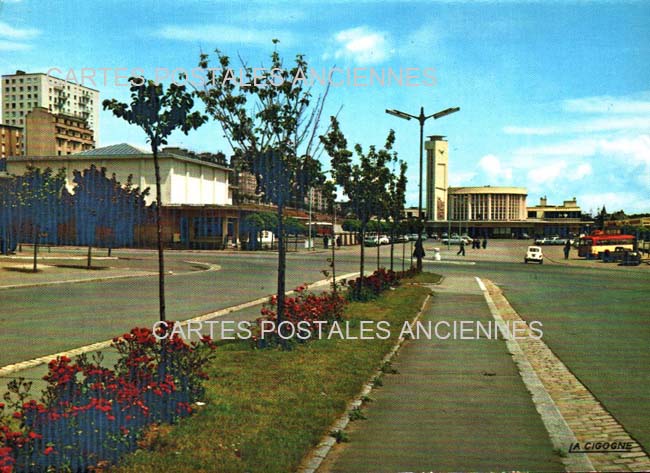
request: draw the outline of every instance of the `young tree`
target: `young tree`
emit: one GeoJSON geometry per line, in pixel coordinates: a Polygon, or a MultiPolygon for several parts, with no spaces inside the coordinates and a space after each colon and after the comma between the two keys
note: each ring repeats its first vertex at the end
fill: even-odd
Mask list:
{"type": "Polygon", "coordinates": [[[327,152],[331,158],[332,171],[336,184],[342,187],[350,202],[351,206],[360,222],[360,237],[361,241],[360,256],[360,283],[355,289],[360,297],[364,279],[365,261],[364,239],[367,228],[372,216],[377,215],[382,209],[384,204],[382,200],[385,196],[390,174],[387,164],[394,158],[391,152],[395,139],[394,131],[390,130],[383,148],[378,151],[374,144],[365,152],[360,144],[356,144],[354,148],[358,160],[357,164],[352,164],[352,154],[347,149],[347,143],[336,117],[332,117],[328,133],[320,138],[327,152]]]}
{"type": "Polygon", "coordinates": [[[389,213],[391,220],[391,236],[390,259],[390,269],[394,270],[394,244],[395,236],[398,231],[400,224],[403,219],[403,212],[405,204],[405,200],[407,179],[406,175],[407,165],[404,161],[400,161],[400,173],[398,178],[392,173],[389,186],[389,213]]]}
{"type": "Polygon", "coordinates": [[[161,195],[161,179],[158,152],[160,146],[168,143],[167,139],[173,131],[178,129],[186,134],[202,125],[208,118],[198,112],[192,112],[194,101],[191,94],[186,91],[185,86],[172,83],[165,91],[162,84],[157,84],[152,81],[143,82],[139,85],[139,79],[133,78],[131,82],[131,104],[120,103],[115,99],[103,101],[103,108],[112,111],[114,115],[140,127],[145,133],[150,144],[153,155],[156,185],[156,204],[155,209],[156,217],[159,276],[159,316],[161,321],[166,320],[165,307],[164,274],[164,260],[162,234],[161,211],[162,200],[161,195]]]}
{"type": "Polygon", "coordinates": [[[37,258],[39,241],[46,235],[56,241],[58,228],[57,211],[61,204],[62,193],[65,185],[65,169],[60,169],[55,173],[49,168],[43,170],[30,166],[24,175],[15,177],[15,202],[24,219],[22,223],[29,222],[34,249],[33,258],[33,271],[37,272],[37,258]]]}
{"type": "Polygon", "coordinates": [[[98,246],[103,244],[110,247],[118,245],[130,245],[133,241],[133,230],[135,225],[145,222],[146,216],[146,206],[145,197],[148,193],[148,189],[141,193],[139,187],[133,187],[131,175],[128,179],[126,185],[122,186],[113,173],[111,178],[107,177],[105,168],[98,169],[94,164],[87,169],[73,172],[75,186],[71,201],[71,207],[75,215],[77,244],[88,245],[87,260],[87,269],[92,268],[92,246],[98,246]],[[103,238],[97,239],[98,230],[103,230],[103,238]]]}
{"type": "Polygon", "coordinates": [[[278,324],[283,320],[285,292],[286,253],[284,219],[284,209],[290,201],[298,196],[305,196],[309,188],[323,181],[318,160],[314,159],[316,145],[314,141],[322,108],[327,91],[313,103],[311,92],[304,79],[304,71],[308,71],[308,64],[303,55],[296,55],[294,64],[288,69],[276,49],[271,55],[271,65],[262,74],[243,63],[241,69],[247,85],[243,86],[232,76],[231,58],[216,50],[218,68],[209,68],[209,56],[202,53],[199,63],[200,68],[208,71],[208,86],[196,92],[206,105],[206,110],[221,126],[234,151],[242,157],[248,169],[257,177],[257,189],[263,201],[275,204],[277,209],[278,225],[277,318],[278,324]]]}

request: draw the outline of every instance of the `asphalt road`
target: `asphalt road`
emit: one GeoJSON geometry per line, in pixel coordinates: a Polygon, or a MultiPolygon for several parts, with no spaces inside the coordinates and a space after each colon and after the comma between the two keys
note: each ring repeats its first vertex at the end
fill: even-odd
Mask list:
{"type": "MultiPolygon", "coordinates": [[[[545,342],[621,423],[649,450],[650,442],[650,353],[647,349],[650,338],[649,307],[650,271],[645,268],[616,268],[605,265],[591,267],[556,264],[548,259],[544,265],[525,265],[522,258],[527,242],[490,242],[487,250],[468,250],[465,258],[455,256],[455,250],[443,250],[443,262],[425,261],[425,270],[444,275],[477,276],[490,279],[501,287],[515,309],[528,321],[537,320],[543,322],[545,342]]],[[[0,290],[0,366],[108,339],[135,326],[151,326],[157,319],[157,281],[153,276],[139,278],[0,290]]],[[[169,252],[167,257],[171,268],[175,260],[201,261],[221,265],[221,271],[174,274],[167,277],[168,320],[185,319],[272,294],[276,286],[276,255],[268,253],[169,252]]],[[[323,278],[322,270],[328,269],[330,252],[317,251],[312,254],[293,253],[288,256],[287,289],[323,278]]],[[[358,271],[358,249],[346,249],[337,253],[337,274],[358,271]]],[[[368,247],[366,269],[371,270],[376,266],[376,249],[368,247]]],[[[381,265],[388,265],[388,247],[382,247],[381,265]]],[[[155,254],[127,252],[130,257],[154,258],[155,254]]],[[[401,247],[396,248],[396,269],[401,269],[401,247]]],[[[256,309],[249,309],[245,314],[233,315],[233,319],[256,314],[256,309]]],[[[428,242],[426,247],[429,260],[435,242],[428,242]]],[[[410,259],[406,245],[406,267],[410,259]]]]}

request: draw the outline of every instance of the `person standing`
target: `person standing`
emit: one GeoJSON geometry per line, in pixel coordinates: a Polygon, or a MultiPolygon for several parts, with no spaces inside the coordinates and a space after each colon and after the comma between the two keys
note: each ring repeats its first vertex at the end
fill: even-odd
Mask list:
{"type": "Polygon", "coordinates": [[[482,241],[482,248],[485,249],[487,248],[487,239],[485,236],[482,241]]]}
{"type": "Polygon", "coordinates": [[[571,243],[569,239],[568,238],[564,246],[564,259],[567,260],[568,260],[570,252],[571,247],[571,243]]]}
{"type": "Polygon", "coordinates": [[[460,242],[460,248],[458,252],[457,251],[457,255],[460,255],[465,256],[465,244],[463,239],[461,237],[460,242]]]}

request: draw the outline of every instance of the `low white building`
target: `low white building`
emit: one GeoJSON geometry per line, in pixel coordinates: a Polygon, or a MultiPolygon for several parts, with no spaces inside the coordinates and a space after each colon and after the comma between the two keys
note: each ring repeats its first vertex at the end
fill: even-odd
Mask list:
{"type": "MultiPolygon", "coordinates": [[[[6,169],[9,174],[22,175],[29,165],[43,169],[48,168],[55,169],[66,168],[66,184],[71,192],[74,186],[74,170],[82,171],[94,164],[98,168],[106,167],[108,177],[114,174],[119,182],[124,184],[131,174],[133,185],[142,189],[151,188],[146,203],[155,202],[156,192],[155,175],[152,152],[124,143],[64,156],[14,156],[7,159],[6,169]]],[[[184,154],[176,150],[170,151],[163,149],[159,154],[161,180],[162,206],[193,205],[232,205],[232,197],[229,191],[229,176],[231,169],[225,166],[197,159],[190,154],[184,154]]]]}

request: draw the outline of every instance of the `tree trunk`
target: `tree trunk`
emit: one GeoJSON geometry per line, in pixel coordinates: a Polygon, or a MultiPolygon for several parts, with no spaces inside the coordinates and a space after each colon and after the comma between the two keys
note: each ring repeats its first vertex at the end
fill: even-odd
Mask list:
{"type": "Polygon", "coordinates": [[[162,231],[161,212],[161,185],[160,168],[158,158],[158,151],[156,143],[152,143],[152,149],[154,161],[156,185],[156,215],[157,237],[158,256],[159,276],[159,321],[166,321],[165,292],[164,254],[163,251],[162,231]]]}
{"type": "Polygon", "coordinates": [[[360,297],[361,293],[361,289],[364,283],[364,275],[365,253],[365,247],[364,243],[365,237],[365,230],[366,228],[365,224],[362,224],[360,232],[360,242],[361,246],[360,251],[360,282],[355,289],[357,290],[357,297],[360,297]]]}
{"type": "Polygon", "coordinates": [[[335,260],[336,238],[335,230],[336,220],[335,213],[334,216],[332,230],[332,260],[331,264],[332,272],[332,288],[334,293],[338,292],[337,291],[336,282],[336,275],[335,260]]]}
{"type": "Polygon", "coordinates": [[[284,311],[285,292],[286,254],[284,240],[285,238],[284,233],[283,210],[283,204],[279,203],[277,207],[278,221],[278,263],[277,286],[277,319],[276,321],[278,325],[283,321],[284,311]]]}
{"type": "Polygon", "coordinates": [[[376,257],[377,261],[376,267],[377,271],[380,267],[380,246],[381,246],[379,234],[378,232],[377,237],[377,252],[376,257]]]}
{"type": "Polygon", "coordinates": [[[394,269],[394,248],[395,232],[391,230],[391,234],[390,253],[390,270],[393,271],[394,269]]]}
{"type": "Polygon", "coordinates": [[[34,231],[33,250],[33,272],[36,273],[37,271],[37,264],[38,244],[38,231],[34,231]]]}
{"type": "Polygon", "coordinates": [[[90,245],[88,245],[87,258],[87,269],[91,269],[92,263],[92,246],[90,245]]]}

